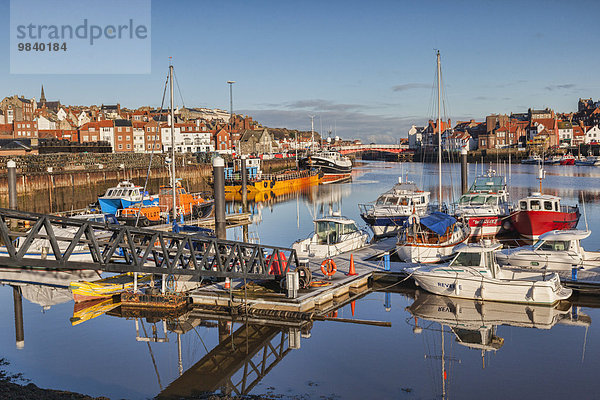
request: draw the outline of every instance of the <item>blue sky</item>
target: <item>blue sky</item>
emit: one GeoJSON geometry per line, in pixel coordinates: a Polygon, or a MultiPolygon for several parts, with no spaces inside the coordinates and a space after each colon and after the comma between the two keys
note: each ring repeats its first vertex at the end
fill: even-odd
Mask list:
{"type": "Polygon", "coordinates": [[[229,108],[228,80],[234,80],[234,111],[250,115],[267,126],[310,129],[310,114],[316,114],[315,127],[326,131],[335,125],[338,136],[380,142],[392,142],[404,137],[411,124],[421,124],[434,114],[432,92],[435,75],[435,49],[440,49],[446,96],[446,116],[453,120],[473,118],[480,121],[489,113],[523,112],[530,108],[550,107],[558,111],[574,111],[579,97],[599,98],[599,81],[595,75],[600,56],[595,28],[600,9],[600,2],[578,1],[572,4],[558,1],[351,1],[152,1],[152,73],[141,75],[14,75],[9,74],[8,1],[2,0],[0,19],[6,30],[0,38],[0,51],[5,55],[0,62],[0,91],[2,96],[16,94],[39,97],[40,85],[44,84],[47,98],[67,104],[95,104],[120,102],[122,106],[159,105],[168,64],[168,57],[172,55],[185,106],[229,108]]]}

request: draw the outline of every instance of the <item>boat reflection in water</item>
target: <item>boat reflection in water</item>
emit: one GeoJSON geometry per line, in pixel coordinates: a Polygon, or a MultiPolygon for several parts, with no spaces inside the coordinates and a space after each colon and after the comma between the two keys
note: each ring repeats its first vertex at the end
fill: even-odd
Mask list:
{"type": "Polygon", "coordinates": [[[415,317],[415,333],[420,333],[418,319],[435,322],[449,327],[456,337],[458,343],[467,347],[480,349],[484,351],[497,350],[501,348],[504,340],[496,335],[496,328],[502,325],[550,330],[556,324],[574,325],[588,327],[591,323],[591,318],[587,315],[580,312],[578,307],[568,302],[561,302],[552,307],[547,306],[497,302],[483,302],[475,300],[445,297],[417,290],[414,303],[406,309],[415,317]]]}
{"type": "Polygon", "coordinates": [[[549,330],[557,324],[572,325],[585,327],[587,336],[587,329],[591,324],[591,318],[587,315],[580,312],[578,307],[566,301],[558,303],[554,306],[549,306],[496,302],[484,302],[473,300],[441,296],[416,290],[414,303],[406,308],[414,318],[410,318],[406,321],[412,325],[414,334],[421,334],[423,330],[432,331],[434,339],[441,332],[441,355],[435,354],[426,354],[424,358],[434,360],[441,360],[441,397],[447,400],[449,388],[448,371],[452,365],[461,361],[445,353],[444,337],[448,328],[453,335],[457,343],[467,348],[481,351],[482,369],[486,367],[486,353],[499,351],[504,346],[504,338],[497,335],[498,326],[509,326],[549,330]]]}

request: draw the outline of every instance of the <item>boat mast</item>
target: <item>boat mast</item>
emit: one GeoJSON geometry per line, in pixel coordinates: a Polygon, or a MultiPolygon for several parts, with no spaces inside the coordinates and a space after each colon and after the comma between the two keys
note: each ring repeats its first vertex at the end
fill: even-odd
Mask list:
{"type": "Polygon", "coordinates": [[[437,123],[438,131],[438,195],[439,211],[442,212],[442,177],[441,164],[442,160],[441,145],[442,138],[441,117],[441,70],[440,53],[438,49],[437,54],[437,75],[438,97],[438,119],[437,123]]]}
{"type": "Polygon", "coordinates": [[[173,99],[174,95],[173,80],[173,67],[172,63],[169,67],[170,98],[170,112],[171,150],[171,175],[172,197],[172,206],[173,222],[176,222],[177,210],[176,188],[175,169],[175,161],[174,120],[174,110],[173,99]]]}

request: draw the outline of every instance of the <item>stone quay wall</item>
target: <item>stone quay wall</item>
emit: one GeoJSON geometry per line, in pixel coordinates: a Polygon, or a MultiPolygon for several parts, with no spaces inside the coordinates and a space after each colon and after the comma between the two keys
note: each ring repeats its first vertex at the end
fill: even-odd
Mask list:
{"type": "MultiPolygon", "coordinates": [[[[170,183],[169,165],[165,163],[165,154],[153,154],[152,166],[148,175],[149,154],[130,154],[69,154],[31,155],[15,157],[0,157],[0,207],[8,208],[8,183],[5,163],[12,158],[17,164],[17,184],[18,206],[20,210],[44,213],[82,209],[93,203],[110,187],[116,186],[121,180],[129,180],[138,185],[146,186],[148,193],[157,193],[160,186],[170,183]],[[149,176],[147,184],[145,178],[149,176]]],[[[177,177],[190,192],[212,192],[210,181],[212,177],[212,165],[208,163],[197,163],[195,157],[178,155],[177,160],[177,177]]],[[[267,173],[295,167],[295,160],[274,159],[263,161],[263,170],[267,173]]]]}

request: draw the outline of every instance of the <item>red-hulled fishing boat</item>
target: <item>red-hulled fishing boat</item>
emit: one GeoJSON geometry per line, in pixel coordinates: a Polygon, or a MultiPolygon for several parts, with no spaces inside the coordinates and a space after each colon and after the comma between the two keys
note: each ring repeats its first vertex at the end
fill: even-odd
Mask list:
{"type": "Polygon", "coordinates": [[[542,194],[542,180],[544,176],[544,171],[540,169],[539,177],[540,183],[540,192],[534,193],[527,197],[519,200],[517,208],[511,215],[511,222],[513,227],[520,235],[529,239],[537,239],[540,235],[553,230],[562,230],[575,229],[581,216],[578,206],[564,206],[560,204],[560,197],[546,194],[542,194]]]}

